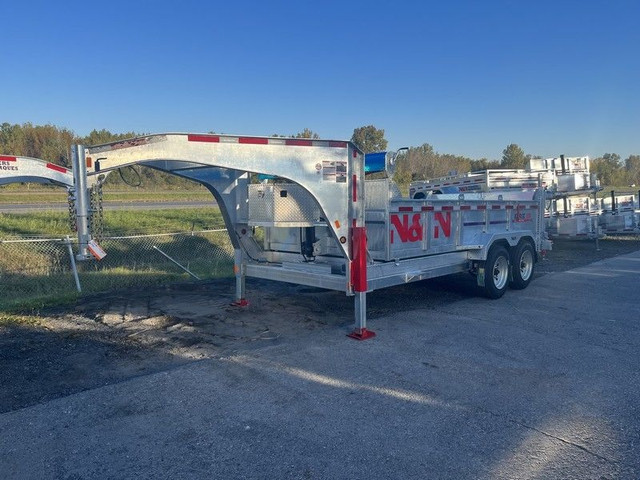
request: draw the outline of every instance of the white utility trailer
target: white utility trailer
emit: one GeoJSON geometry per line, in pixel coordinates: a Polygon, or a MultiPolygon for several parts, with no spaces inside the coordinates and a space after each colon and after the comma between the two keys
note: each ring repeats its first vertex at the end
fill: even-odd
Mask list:
{"type": "Polygon", "coordinates": [[[409,190],[411,198],[425,198],[429,195],[444,193],[468,193],[496,190],[521,190],[552,187],[554,180],[554,175],[551,171],[534,172],[518,169],[489,169],[487,170],[468,173],[412,182],[409,190]]]}
{"type": "Polygon", "coordinates": [[[538,189],[522,192],[441,195],[423,199],[400,198],[397,188],[389,178],[367,180],[366,173],[393,170],[394,155],[386,153],[364,155],[351,142],[267,137],[170,133],[145,136],[98,146],[73,146],[72,156],[79,172],[86,167],[89,178],[126,166],[140,164],[197,181],[209,189],[218,203],[235,250],[236,305],[246,305],[245,277],[256,277],[342,291],[355,297],[355,329],[351,336],[362,340],[374,335],[366,326],[366,293],[384,287],[465,271],[473,273],[488,297],[499,298],[508,287],[525,288],[531,280],[539,251],[551,248],[544,229],[544,190],[538,189]]]}
{"type": "Polygon", "coordinates": [[[589,157],[568,157],[562,156],[545,159],[530,159],[527,169],[490,169],[459,174],[425,180],[414,181],[410,185],[410,198],[426,198],[429,194],[504,190],[524,190],[540,188],[545,188],[559,198],[563,196],[581,195],[595,189],[599,191],[599,184],[595,175],[589,173],[589,157]]]}
{"type": "Polygon", "coordinates": [[[411,198],[426,198],[430,195],[441,193],[489,191],[524,191],[539,188],[547,189],[549,199],[545,208],[546,227],[549,235],[566,236],[583,236],[594,238],[600,236],[599,220],[600,208],[595,194],[601,189],[596,175],[589,172],[589,157],[568,157],[562,156],[544,159],[530,159],[526,169],[492,169],[412,182],[409,190],[411,198]]]}
{"type": "Polygon", "coordinates": [[[632,233],[638,233],[640,230],[640,205],[637,200],[640,199],[640,191],[637,196],[631,193],[617,193],[612,190],[610,195],[600,199],[601,211],[599,219],[601,227],[605,234],[632,233]]]}

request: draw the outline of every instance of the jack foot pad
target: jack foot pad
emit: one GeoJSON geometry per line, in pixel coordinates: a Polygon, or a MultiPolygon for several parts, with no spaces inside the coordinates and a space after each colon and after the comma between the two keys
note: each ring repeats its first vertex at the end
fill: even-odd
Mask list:
{"type": "Polygon", "coordinates": [[[360,328],[362,329],[356,329],[352,332],[346,335],[349,337],[353,339],[360,340],[364,340],[372,338],[376,336],[376,333],[365,328],[360,328]]]}
{"type": "Polygon", "coordinates": [[[244,307],[248,306],[249,304],[249,303],[246,299],[242,298],[244,299],[237,300],[231,303],[231,306],[244,307]]]}

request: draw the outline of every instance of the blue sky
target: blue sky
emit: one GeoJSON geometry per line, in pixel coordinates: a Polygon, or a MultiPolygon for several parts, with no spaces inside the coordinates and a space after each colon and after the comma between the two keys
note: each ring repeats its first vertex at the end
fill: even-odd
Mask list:
{"type": "Polygon", "coordinates": [[[640,1],[399,1],[287,2],[211,1],[7,2],[0,5],[0,122],[54,124],[84,135],[96,127],[118,132],[211,131],[252,135],[293,134],[309,127],[323,138],[349,139],[355,127],[371,124],[384,129],[391,149],[430,143],[438,152],[498,159],[507,144],[517,143],[528,153],[545,156],[567,155],[640,154],[640,1]]]}

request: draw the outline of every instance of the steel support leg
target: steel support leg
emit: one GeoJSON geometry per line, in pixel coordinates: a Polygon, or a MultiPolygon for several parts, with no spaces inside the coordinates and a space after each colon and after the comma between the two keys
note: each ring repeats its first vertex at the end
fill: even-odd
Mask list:
{"type": "Polygon", "coordinates": [[[234,272],[236,280],[236,284],[235,299],[232,305],[237,306],[247,306],[248,302],[245,298],[245,267],[244,267],[242,250],[236,248],[234,259],[234,272]]]}
{"type": "Polygon", "coordinates": [[[351,338],[359,340],[365,340],[376,336],[375,332],[371,331],[366,328],[366,292],[356,292],[354,301],[355,319],[355,327],[354,331],[347,335],[351,338]]]}

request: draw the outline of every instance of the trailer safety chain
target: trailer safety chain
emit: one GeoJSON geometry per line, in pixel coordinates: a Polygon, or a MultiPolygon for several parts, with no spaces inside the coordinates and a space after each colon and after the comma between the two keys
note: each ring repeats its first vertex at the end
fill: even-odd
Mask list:
{"type": "Polygon", "coordinates": [[[70,188],[68,191],[68,217],[69,227],[72,232],[77,232],[77,221],[75,211],[75,194],[74,190],[70,188]]]}
{"type": "Polygon", "coordinates": [[[99,242],[103,240],[104,234],[103,198],[102,183],[98,183],[90,188],[90,217],[89,221],[91,234],[94,239],[99,242]]]}

